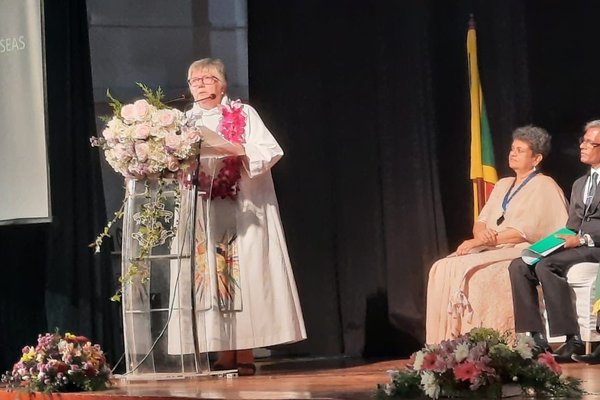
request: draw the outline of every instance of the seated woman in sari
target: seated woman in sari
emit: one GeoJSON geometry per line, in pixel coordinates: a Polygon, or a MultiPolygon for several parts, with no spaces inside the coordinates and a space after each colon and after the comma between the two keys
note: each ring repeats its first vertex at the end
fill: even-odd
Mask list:
{"type": "Polygon", "coordinates": [[[516,128],[512,136],[513,140],[508,160],[515,177],[504,178],[498,181],[473,227],[473,237],[464,241],[453,254],[436,262],[430,271],[427,293],[426,340],[429,345],[469,332],[474,327],[488,327],[504,332],[514,330],[514,322],[511,287],[507,268],[511,260],[519,257],[523,248],[564,226],[567,219],[567,205],[563,192],[553,179],[538,172],[539,164],[549,152],[551,138],[545,130],[534,126],[516,128]]]}

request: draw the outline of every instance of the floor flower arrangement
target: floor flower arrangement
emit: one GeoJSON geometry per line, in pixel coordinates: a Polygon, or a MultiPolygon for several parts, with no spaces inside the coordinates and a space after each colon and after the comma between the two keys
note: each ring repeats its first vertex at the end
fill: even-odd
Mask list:
{"type": "Polygon", "coordinates": [[[62,336],[58,333],[47,333],[43,335],[39,335],[36,346],[25,346],[22,350],[22,356],[14,365],[11,371],[2,376],[2,382],[7,384],[9,388],[22,388],[37,392],[60,392],[93,391],[105,389],[110,386],[111,371],[100,346],[92,343],[84,336],[78,336],[68,333],[62,336]]]}
{"type": "Polygon", "coordinates": [[[436,345],[428,345],[413,355],[406,369],[388,371],[390,382],[378,385],[375,397],[379,399],[398,398],[429,398],[436,399],[442,397],[497,398],[505,397],[507,388],[517,388],[518,394],[535,397],[555,397],[580,398],[583,392],[579,380],[562,375],[561,368],[550,353],[535,354],[533,340],[527,336],[519,334],[515,341],[490,328],[475,328],[468,333],[453,340],[444,341],[436,345]]]}

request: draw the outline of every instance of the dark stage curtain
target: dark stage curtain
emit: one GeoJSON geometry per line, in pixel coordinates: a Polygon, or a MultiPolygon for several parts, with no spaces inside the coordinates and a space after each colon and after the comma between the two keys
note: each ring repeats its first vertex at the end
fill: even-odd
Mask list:
{"type": "Polygon", "coordinates": [[[432,15],[425,2],[324,3],[306,2],[259,2],[249,1],[250,97],[283,145],[286,155],[274,171],[281,208],[308,330],[309,342],[295,346],[299,351],[304,347],[313,352],[377,355],[408,354],[420,345],[424,337],[425,288],[428,269],[433,260],[447,251],[436,151],[436,124],[430,48],[432,15]]]}
{"type": "Polygon", "coordinates": [[[4,227],[0,235],[4,263],[11,273],[5,276],[0,296],[1,356],[2,366],[7,368],[18,359],[22,345],[36,343],[37,334],[58,329],[88,336],[93,342],[102,344],[111,362],[115,362],[121,354],[118,305],[110,303],[109,298],[115,288],[108,251],[95,256],[89,246],[106,221],[98,151],[89,147],[89,138],[95,131],[86,10],[85,1],[63,0],[45,4],[45,27],[50,174],[53,223],[46,225],[4,227]]]}
{"type": "Polygon", "coordinates": [[[287,151],[274,173],[308,331],[309,342],[293,347],[298,351],[371,355],[405,355],[418,348],[424,340],[425,290],[430,265],[471,234],[472,216],[471,184],[468,178],[470,134],[466,39],[469,14],[474,13],[478,24],[479,63],[500,176],[511,175],[506,161],[513,128],[530,123],[544,125],[537,110],[533,95],[540,91],[532,67],[541,67],[537,61],[530,62],[531,47],[540,45],[548,28],[536,11],[544,2],[528,7],[526,1],[378,1],[374,2],[260,1],[248,0],[250,98],[287,151]]]}

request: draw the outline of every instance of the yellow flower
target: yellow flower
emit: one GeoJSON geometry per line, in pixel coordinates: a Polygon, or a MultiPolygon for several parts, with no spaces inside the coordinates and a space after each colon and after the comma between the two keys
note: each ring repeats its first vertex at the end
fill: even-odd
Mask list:
{"type": "Polygon", "coordinates": [[[28,353],[24,353],[22,357],[21,356],[21,361],[26,362],[28,362],[34,360],[36,355],[35,353],[35,349],[33,347],[31,348],[30,348],[28,353]]]}

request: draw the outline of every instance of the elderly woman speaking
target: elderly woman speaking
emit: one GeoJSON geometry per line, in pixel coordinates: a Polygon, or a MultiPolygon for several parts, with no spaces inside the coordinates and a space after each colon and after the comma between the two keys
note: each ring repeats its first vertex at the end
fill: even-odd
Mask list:
{"type": "MultiPolygon", "coordinates": [[[[202,59],[191,64],[188,71],[188,85],[195,102],[188,115],[197,129],[207,129],[220,136],[216,149],[226,157],[204,158],[198,183],[204,194],[203,209],[199,209],[196,224],[205,228],[196,230],[195,258],[196,262],[195,281],[197,319],[201,351],[215,351],[219,353],[213,369],[237,369],[240,375],[254,375],[253,348],[300,341],[307,338],[293,272],[288,253],[272,177],[270,171],[283,155],[283,151],[254,108],[239,101],[232,101],[227,95],[227,82],[224,63],[218,59],[202,59]]],[[[182,344],[170,342],[168,351],[172,354],[192,352],[190,333],[182,344]]],[[[174,313],[169,326],[175,330],[185,325],[191,333],[191,320],[174,313]]],[[[181,277],[189,276],[189,272],[181,271],[181,277]]]]}
{"type": "Polygon", "coordinates": [[[430,271],[427,294],[426,341],[430,345],[467,332],[474,327],[489,327],[504,332],[514,330],[514,321],[510,282],[507,268],[511,260],[519,257],[523,248],[564,226],[567,218],[566,200],[562,191],[553,179],[540,173],[538,169],[541,162],[549,153],[551,137],[544,129],[532,126],[516,128],[512,136],[513,140],[508,158],[509,166],[515,173],[514,177],[504,178],[498,181],[473,227],[473,237],[462,242],[453,254],[436,262],[430,271]]]}

